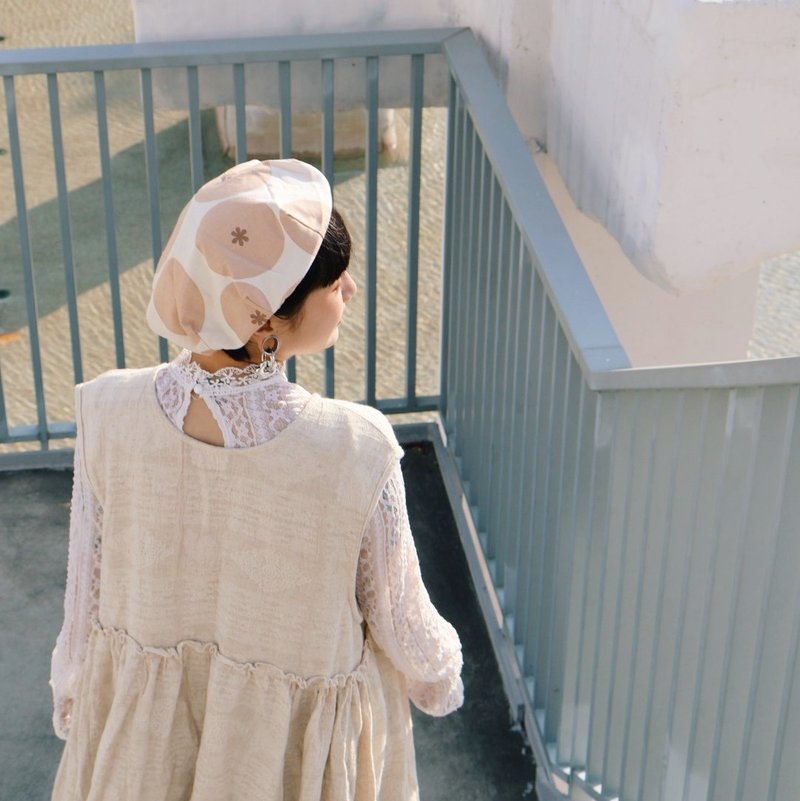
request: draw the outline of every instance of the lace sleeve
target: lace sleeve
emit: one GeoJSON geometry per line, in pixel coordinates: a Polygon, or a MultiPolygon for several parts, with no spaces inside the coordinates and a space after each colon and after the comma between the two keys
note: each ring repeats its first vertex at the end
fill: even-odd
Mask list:
{"type": "Polygon", "coordinates": [[[92,621],[98,615],[101,544],[102,510],[92,491],[84,468],[80,428],[76,440],[69,538],[66,587],[63,624],[52,653],[50,686],[53,694],[53,728],[59,738],[66,739],[69,728],[72,705],[80,677],[92,621]]]}
{"type": "Polygon", "coordinates": [[[387,482],[363,536],[359,561],[356,592],[359,605],[374,639],[394,664],[408,679],[409,697],[420,710],[432,715],[446,715],[463,704],[463,686],[460,675],[462,664],[461,644],[455,629],[440,616],[431,602],[421,577],[418,558],[407,515],[403,477],[399,462],[387,482]]]}

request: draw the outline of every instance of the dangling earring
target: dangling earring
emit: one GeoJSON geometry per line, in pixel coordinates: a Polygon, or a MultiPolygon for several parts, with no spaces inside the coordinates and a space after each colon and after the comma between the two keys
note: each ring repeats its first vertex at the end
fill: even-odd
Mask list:
{"type": "Polygon", "coordinates": [[[276,357],[276,353],[280,346],[279,339],[274,333],[269,333],[263,340],[261,346],[262,352],[260,366],[259,368],[262,375],[267,376],[273,375],[280,370],[276,357]]]}

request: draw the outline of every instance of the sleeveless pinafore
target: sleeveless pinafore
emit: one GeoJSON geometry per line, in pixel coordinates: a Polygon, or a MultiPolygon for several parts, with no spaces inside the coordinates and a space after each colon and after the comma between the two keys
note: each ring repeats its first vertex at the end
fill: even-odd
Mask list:
{"type": "Polygon", "coordinates": [[[78,388],[76,415],[82,430],[85,463],[91,485],[103,509],[102,544],[103,556],[98,617],[92,628],[69,732],[53,790],[53,801],[344,801],[407,801],[418,796],[406,682],[370,638],[355,600],[355,580],[361,535],[400,449],[384,416],[371,409],[314,395],[296,420],[270,441],[248,449],[228,449],[202,443],[178,431],[161,412],[155,393],[156,369],[112,371],[78,388]]]}

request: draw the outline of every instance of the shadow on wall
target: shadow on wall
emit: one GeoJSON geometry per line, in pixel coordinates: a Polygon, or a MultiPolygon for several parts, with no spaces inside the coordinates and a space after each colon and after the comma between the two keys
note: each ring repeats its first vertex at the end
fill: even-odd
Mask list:
{"type": "MultiPolygon", "coordinates": [[[[117,255],[120,274],[153,257],[144,141],[112,155],[111,168],[117,255]]],[[[107,281],[109,277],[109,252],[106,234],[103,185],[99,179],[68,193],[74,265],[78,295],[107,281]]],[[[39,318],[66,304],[66,290],[58,197],[27,211],[39,318]]],[[[163,246],[182,208],[192,193],[189,154],[188,124],[182,121],[156,134],[158,166],[161,242],[163,246]]],[[[23,269],[21,262],[18,218],[14,217],[0,227],[0,250],[9,269],[4,271],[0,288],[9,294],[0,307],[0,333],[15,331],[27,325],[23,269]]],[[[203,168],[206,180],[232,166],[233,162],[223,156],[214,118],[214,110],[202,111],[203,168]]]]}

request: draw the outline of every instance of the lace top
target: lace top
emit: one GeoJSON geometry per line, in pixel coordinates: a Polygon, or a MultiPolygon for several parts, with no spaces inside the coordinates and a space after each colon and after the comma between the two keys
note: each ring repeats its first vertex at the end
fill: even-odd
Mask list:
{"type": "MultiPolygon", "coordinates": [[[[463,704],[461,644],[454,628],[437,613],[424,586],[406,511],[404,484],[399,460],[383,489],[375,509],[363,533],[356,580],[356,598],[374,639],[407,679],[410,699],[419,709],[433,715],[445,715],[463,704]]],[[[311,395],[301,387],[288,381],[281,372],[265,377],[255,365],[244,369],[226,368],[210,375],[191,359],[191,353],[185,350],[156,375],[156,393],[163,412],[180,431],[193,393],[202,397],[222,432],[225,447],[250,447],[264,443],[286,428],[299,414],[311,395]]],[[[56,734],[65,740],[69,729],[72,700],[77,689],[92,623],[98,616],[102,544],[103,510],[93,493],[85,471],[80,429],[76,441],[63,626],[52,655],[50,683],[54,702],[53,724],[56,734]]]]}

